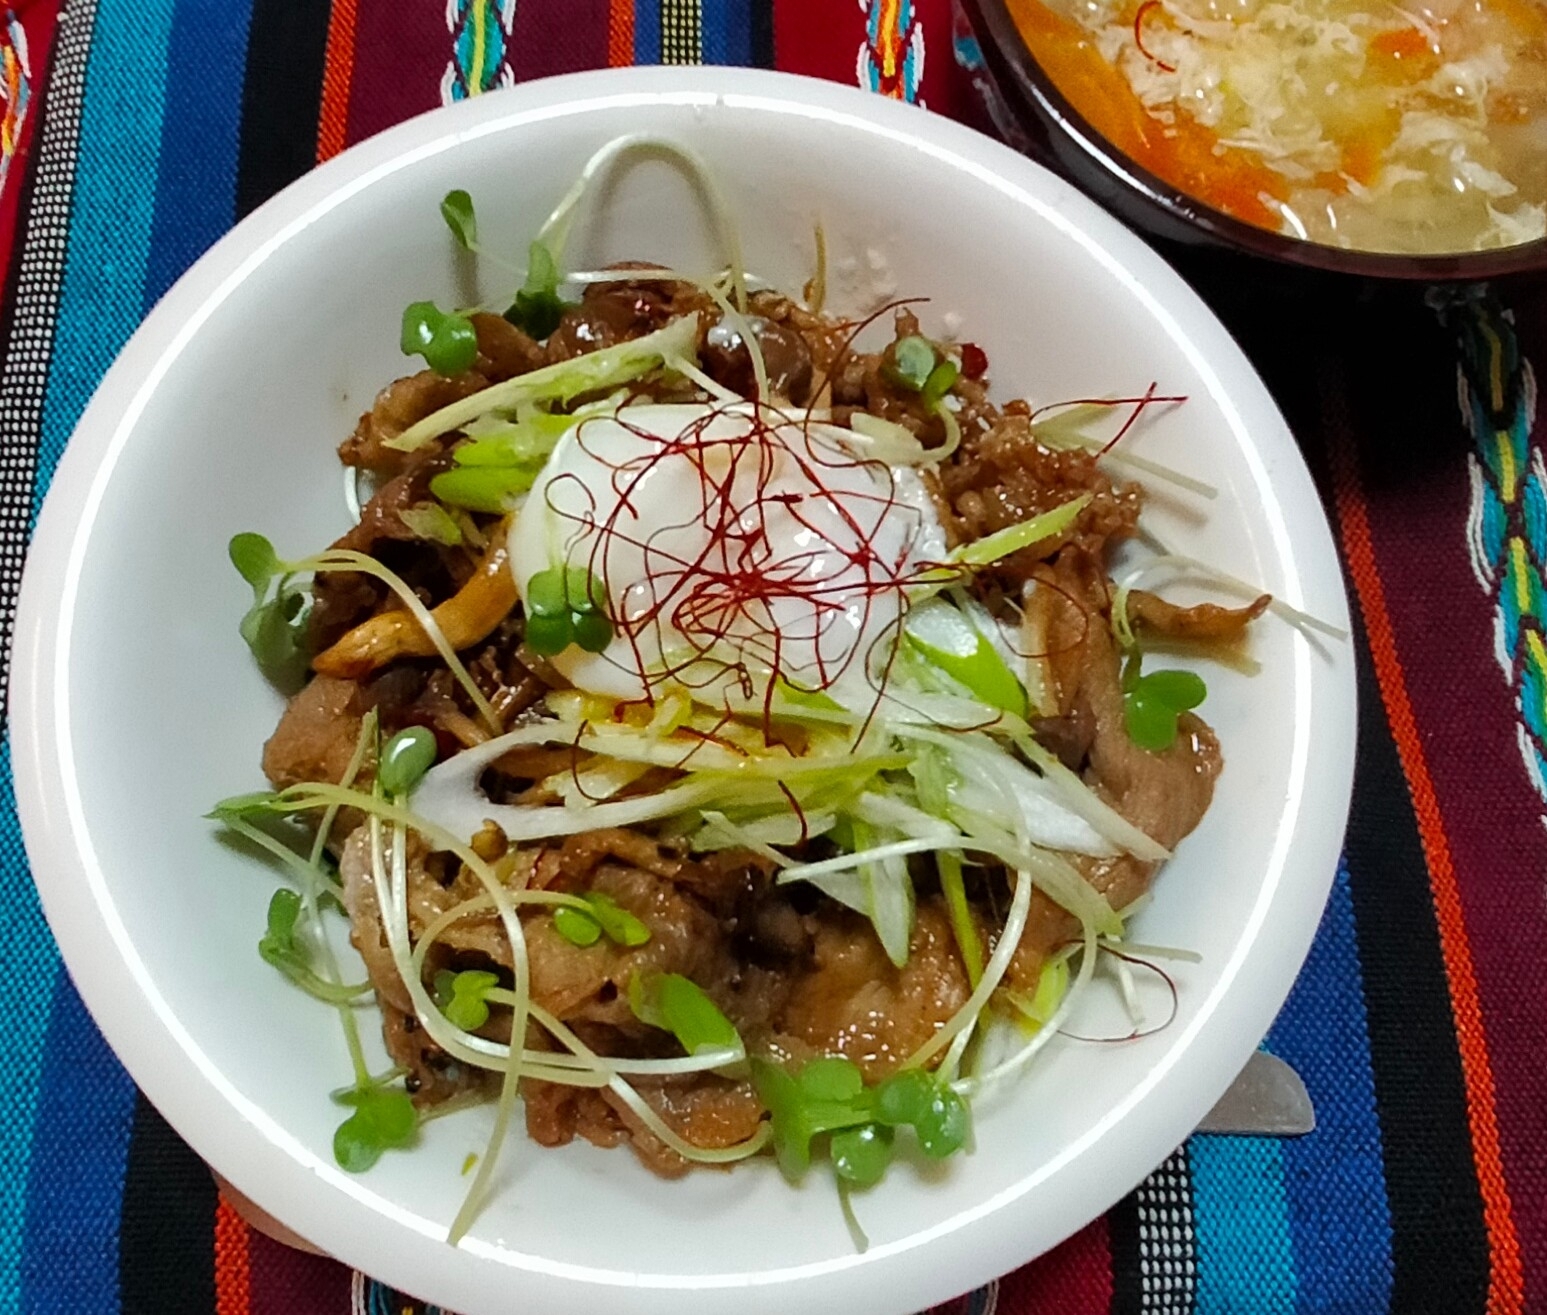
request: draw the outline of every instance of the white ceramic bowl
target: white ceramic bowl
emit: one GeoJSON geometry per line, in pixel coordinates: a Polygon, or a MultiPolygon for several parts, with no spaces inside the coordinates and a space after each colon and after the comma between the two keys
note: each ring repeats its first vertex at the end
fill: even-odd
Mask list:
{"type": "MultiPolygon", "coordinates": [[[[273,878],[259,863],[219,843],[202,815],[215,798],[261,786],[257,755],[280,710],[234,630],[249,595],[225,559],[231,534],[255,528],[298,557],[344,528],[335,446],[379,386],[408,369],[395,344],[408,300],[469,298],[437,205],[449,188],[473,191],[486,247],[515,257],[591,151],[618,133],[649,130],[691,145],[708,161],[739,217],[750,266],[790,289],[811,273],[814,223],[824,224],[839,305],[924,294],[926,330],[959,315],[962,334],[988,348],[999,395],[1050,399],[1132,393],[1152,381],[1191,400],[1146,425],[1134,449],[1209,479],[1222,491],[1212,505],[1160,498],[1150,520],[1162,536],[1337,624],[1347,617],[1331,536],[1300,456],[1264,388],[1215,318],[1145,246],[1075,191],[1006,149],[942,118],[829,84],[727,69],[604,72],[536,83],[429,114],[367,142],[301,180],[222,240],[156,307],[103,382],[61,463],[39,525],[22,597],[11,693],[18,795],[36,880],[68,966],[103,1032],[148,1096],[200,1154],[258,1204],[336,1257],[460,1312],[660,1312],[915,1311],[1028,1261],[1113,1204],[1176,1146],[1225,1088],[1270,1024],[1307,952],[1333,872],[1348,805],[1353,751],[1353,677],[1347,645],[1313,646],[1279,622],[1258,627],[1259,678],[1212,675],[1207,709],[1228,755],[1214,808],[1165,873],[1138,929],[1144,939],[1195,948],[1203,961],[1179,968],[1180,1014],[1161,1032],[1125,1046],[1058,1042],[1021,1082],[978,1105],[975,1151],[927,1177],[904,1167],[857,1205],[874,1245],[857,1254],[822,1174],[793,1190],[767,1161],[663,1183],[622,1151],[514,1145],[497,1199],[458,1249],[442,1240],[466,1184],[460,1166],[487,1128],[479,1113],[433,1123],[420,1146],[354,1178],[334,1167],[329,1140],[341,1113],[326,1096],[349,1072],[334,1017],[292,989],[255,954],[273,878]]],[[[571,249],[576,264],[634,257],[707,270],[718,264],[709,228],[679,173],[649,162],[619,175],[571,249]]]]}

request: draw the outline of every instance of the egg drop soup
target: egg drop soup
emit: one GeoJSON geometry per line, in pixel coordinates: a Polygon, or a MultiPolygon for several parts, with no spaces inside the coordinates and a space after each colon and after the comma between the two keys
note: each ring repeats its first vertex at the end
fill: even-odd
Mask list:
{"type": "Polygon", "coordinates": [[[1009,0],[1009,7],[1035,58],[1078,112],[1119,150],[1170,185],[1247,223],[1323,244],[1373,252],[1437,255],[1511,246],[1547,236],[1547,4],[1540,0],[1433,0],[1408,7],[1362,0],[1009,0]]]}

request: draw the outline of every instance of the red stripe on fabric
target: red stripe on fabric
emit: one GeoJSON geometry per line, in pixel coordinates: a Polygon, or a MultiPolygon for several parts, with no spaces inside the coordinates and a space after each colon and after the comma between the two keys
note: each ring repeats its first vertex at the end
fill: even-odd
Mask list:
{"type": "Polygon", "coordinates": [[[350,145],[441,103],[441,82],[452,58],[452,37],[445,18],[444,3],[408,4],[400,0],[357,0],[357,9],[347,137],[350,145]]]}
{"type": "Polygon", "coordinates": [[[629,66],[634,63],[635,55],[634,35],[635,19],[634,0],[611,0],[608,36],[608,66],[617,67],[629,66]]]}
{"type": "Polygon", "coordinates": [[[865,43],[864,14],[853,0],[836,4],[831,0],[775,0],[774,25],[777,67],[781,70],[855,84],[858,54],[865,43]]]}
{"type": "MultiPolygon", "coordinates": [[[[59,0],[39,0],[17,12],[13,7],[9,15],[21,28],[27,48],[27,75],[28,105],[19,123],[14,147],[0,192],[0,285],[3,281],[8,268],[19,218],[20,200],[25,176],[30,166],[32,148],[43,104],[43,96],[59,9],[59,0]]],[[[0,96],[0,117],[13,116],[15,112],[5,96],[0,96]]],[[[8,18],[6,8],[0,5],[0,24],[8,18]]],[[[0,32],[0,44],[9,44],[9,36],[0,32]]]]}
{"type": "Polygon", "coordinates": [[[611,55],[611,0],[568,0],[563,4],[517,4],[506,56],[518,81],[606,66],[611,55]]]}
{"type": "Polygon", "coordinates": [[[1472,952],[1449,837],[1411,700],[1373,540],[1368,505],[1353,451],[1344,443],[1330,444],[1336,503],[1345,558],[1358,596],[1386,715],[1399,752],[1425,852],[1457,1030],[1458,1046],[1467,1090],[1469,1123],[1490,1252],[1490,1287],[1487,1308],[1491,1315],[1510,1315],[1523,1309],[1523,1273],[1518,1239],[1501,1155],[1495,1085],[1472,952]]]}
{"type": "Polygon", "coordinates": [[[250,1315],[339,1315],[351,1308],[352,1270],[331,1259],[297,1250],[255,1232],[250,1232],[251,1271],[251,1298],[250,1315]]]}
{"type": "Polygon", "coordinates": [[[1114,1291],[1110,1242],[1105,1218],[1099,1218],[1051,1252],[1001,1280],[998,1315],[1106,1315],[1110,1310],[1114,1291]]]}
{"type": "Polygon", "coordinates": [[[214,1224],[216,1315],[251,1315],[249,1227],[222,1197],[218,1201],[214,1224]]]}
{"type": "Polygon", "coordinates": [[[333,0],[327,41],[318,134],[317,159],[319,164],[339,153],[347,144],[351,79],[353,70],[357,0],[333,0]]]}

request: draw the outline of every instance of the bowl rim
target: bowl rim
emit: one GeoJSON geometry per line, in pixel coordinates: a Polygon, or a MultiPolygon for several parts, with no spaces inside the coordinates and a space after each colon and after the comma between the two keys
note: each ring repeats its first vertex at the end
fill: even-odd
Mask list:
{"type": "MultiPolygon", "coordinates": [[[[720,1310],[732,1291],[748,1312],[782,1310],[799,1298],[898,1311],[915,1309],[914,1290],[943,1299],[942,1283],[983,1282],[988,1255],[1004,1270],[1030,1259],[1014,1206],[1021,1187],[869,1256],[890,1261],[888,1282],[863,1256],[677,1286],[677,1276],[623,1274],[553,1260],[487,1241],[450,1262],[441,1229],[427,1234],[411,1214],[362,1185],[313,1181],[284,1131],[213,1068],[173,1013],[157,1008],[156,984],[125,934],[89,833],[72,759],[76,740],[68,715],[70,635],[82,568],[96,541],[91,527],[124,446],[134,439],[148,395],[238,283],[261,271],[276,250],[356,193],[469,137],[529,128],[553,117],[635,105],[726,106],[795,116],[895,140],[1009,193],[1055,220],[1109,267],[1158,280],[1167,323],[1195,346],[1227,352],[1245,373],[1231,395],[1293,453],[1293,438],[1260,378],[1209,308],[1143,241],[1050,172],[962,125],[831,82],[762,70],[615,69],[568,75],[428,112],[363,143],[300,179],[233,228],[180,279],[125,346],[82,414],[40,515],[20,599],[10,694],[18,804],[29,854],[37,865],[44,909],[87,1003],[106,1035],[136,1037],[131,1073],[183,1135],[264,1208],[327,1244],[350,1231],[346,1256],[407,1291],[434,1284],[439,1299],[473,1312],[518,1297],[578,1315],[604,1296],[631,1312],[720,1310]],[[212,1095],[221,1100],[224,1126],[212,1126],[203,1108],[212,1095]],[[954,1238],[943,1254],[926,1243],[954,1238]],[[277,1174],[250,1190],[258,1171],[277,1174]]],[[[1302,651],[1294,667],[1316,709],[1333,711],[1337,753],[1309,771],[1309,730],[1297,731],[1294,818],[1318,823],[1272,854],[1245,933],[1204,1010],[1132,1099],[1165,1078],[1218,1095],[1230,1080],[1220,1055],[1194,1051],[1193,1036],[1226,1020],[1264,1034],[1302,967],[1332,882],[1351,793],[1355,690],[1351,650],[1314,682],[1302,651]],[[1259,935],[1271,913],[1290,919],[1267,948],[1259,935]],[[1246,964],[1255,950],[1251,991],[1227,990],[1246,964]]],[[[1048,1168],[1059,1170],[1098,1136],[1121,1156],[1127,1191],[1183,1137],[1206,1106],[1182,1114],[1150,1104],[1082,1139],[1048,1168]]],[[[1300,578],[1325,570],[1339,600],[1334,620],[1346,624],[1347,601],[1322,508],[1303,463],[1285,472],[1289,494],[1315,509],[1319,517],[1281,545],[1300,578]]],[[[1076,1182],[1051,1245],[1112,1205],[1121,1193],[1076,1182]]]]}
{"type": "Polygon", "coordinates": [[[1060,133],[1119,184],[1141,211],[1157,212],[1200,233],[1193,245],[1222,246],[1270,261],[1328,273],[1382,281],[1430,284],[1485,281],[1504,277],[1547,273],[1547,236],[1504,248],[1426,255],[1362,251],[1294,238],[1248,223],[1211,206],[1152,173],[1113,145],[1073,106],[1032,53],[1010,11],[1009,0],[959,0],[982,43],[984,56],[997,73],[1008,73],[1011,86],[1007,89],[1017,111],[1028,111],[1060,133]]]}

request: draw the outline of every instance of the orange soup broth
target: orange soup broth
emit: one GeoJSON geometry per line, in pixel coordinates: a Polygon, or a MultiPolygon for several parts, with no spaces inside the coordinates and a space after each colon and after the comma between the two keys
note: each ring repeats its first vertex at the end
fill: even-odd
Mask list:
{"type": "Polygon", "coordinates": [[[1090,126],[1138,165],[1190,196],[1251,224],[1347,248],[1425,253],[1512,245],[1547,232],[1547,0],[1431,0],[1416,11],[1353,0],[1007,0],[1032,56],[1090,126]]]}

